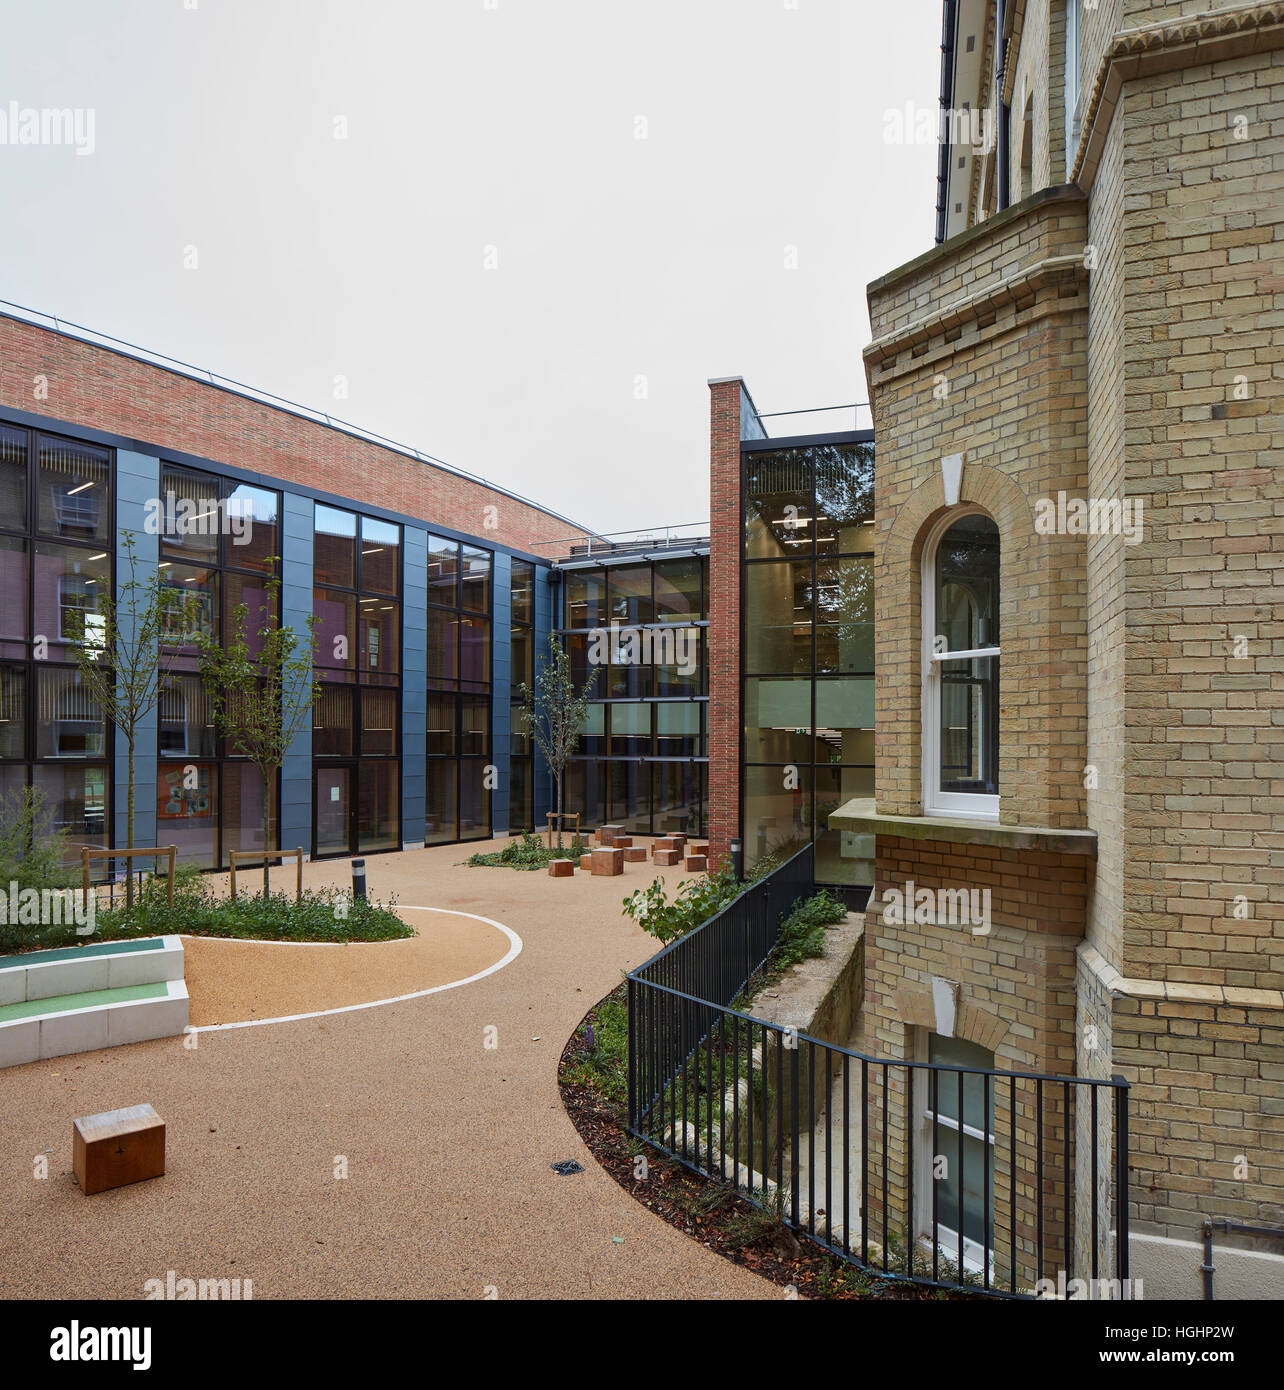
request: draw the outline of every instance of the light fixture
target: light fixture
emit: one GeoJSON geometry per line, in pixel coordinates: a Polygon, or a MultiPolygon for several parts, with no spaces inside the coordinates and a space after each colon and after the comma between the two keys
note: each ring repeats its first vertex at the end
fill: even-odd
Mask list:
{"type": "Polygon", "coordinates": [[[73,496],[94,486],[96,480],[91,480],[69,490],[66,494],[68,496],[73,496]]]}
{"type": "Polygon", "coordinates": [[[107,552],[103,552],[89,557],[90,562],[101,560],[107,558],[107,552]]]}
{"type": "Polygon", "coordinates": [[[371,555],[383,552],[384,547],[377,547],[368,550],[364,550],[361,552],[363,556],[371,555]]]}

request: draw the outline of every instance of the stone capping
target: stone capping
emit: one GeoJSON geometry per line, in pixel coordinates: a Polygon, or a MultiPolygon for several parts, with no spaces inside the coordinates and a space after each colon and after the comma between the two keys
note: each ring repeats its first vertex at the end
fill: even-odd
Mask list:
{"type": "Polygon", "coordinates": [[[1086,195],[1078,186],[1069,183],[1050,186],[1037,190],[1028,197],[957,233],[952,237],[867,284],[867,302],[876,294],[919,272],[950,261],[964,248],[990,234],[998,232],[1025,217],[1044,203],[1083,203],[1086,195]]]}
{"type": "Polygon", "coordinates": [[[1124,83],[1144,76],[1284,46],[1284,2],[1230,7],[1174,22],[1119,31],[1100,61],[1082,123],[1082,135],[1070,179],[1086,191],[1090,189],[1124,83]]]}
{"type": "Polygon", "coordinates": [[[1088,274],[1082,254],[1064,254],[1048,257],[1027,266],[1016,268],[991,285],[931,313],[873,341],[863,351],[864,360],[872,366],[906,349],[977,317],[982,307],[1012,304],[1059,279],[1073,278],[1086,280],[1088,274]]]}
{"type": "Polygon", "coordinates": [[[746,1012],[754,1018],[834,1046],[845,1047],[857,1023],[863,1001],[865,913],[850,911],[843,922],[825,930],[825,956],[803,961],[790,967],[768,993],[758,992],[746,1012]]]}
{"type": "Polygon", "coordinates": [[[1076,949],[1083,965],[1111,995],[1162,1002],[1233,1006],[1250,1009],[1284,1010],[1284,991],[1124,977],[1092,944],[1085,942],[1076,949]]]}
{"type": "Polygon", "coordinates": [[[890,835],[908,839],[994,846],[1015,850],[1034,850],[1095,858],[1097,853],[1097,833],[1092,830],[1003,824],[991,821],[944,817],[903,816],[877,812],[875,800],[855,798],[830,813],[828,824],[832,828],[860,833],[890,835]]]}

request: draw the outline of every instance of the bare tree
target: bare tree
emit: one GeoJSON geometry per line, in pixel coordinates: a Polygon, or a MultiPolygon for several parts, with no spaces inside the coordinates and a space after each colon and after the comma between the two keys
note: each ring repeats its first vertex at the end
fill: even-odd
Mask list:
{"type": "Polygon", "coordinates": [[[568,654],[555,634],[550,634],[548,649],[536,672],[534,691],[523,683],[518,687],[519,715],[527,731],[531,733],[554,778],[557,821],[557,849],[562,850],[563,783],[566,763],[578,744],[587,720],[587,709],[597,680],[598,670],[594,669],[580,690],[576,691],[568,654]]]}
{"type": "MultiPolygon", "coordinates": [[[[161,640],[176,618],[181,622],[189,597],[166,584],[156,569],[143,580],[138,579],[134,532],[125,531],[121,543],[129,576],[121,587],[119,600],[105,587],[94,605],[68,609],[69,632],[81,685],[109,722],[121,730],[127,747],[126,849],[135,848],[135,760],[139,730],[155,709],[174,660],[161,654],[161,640]]],[[[132,871],[126,866],[126,906],[132,905],[132,871]]]]}
{"type": "Polygon", "coordinates": [[[316,616],[309,615],[306,637],[277,621],[280,582],[273,578],[265,583],[266,596],[257,633],[251,633],[248,606],[241,602],[232,613],[232,636],[222,645],[206,632],[196,634],[201,678],[210,697],[217,728],[235,752],[249,759],[259,769],[263,782],[263,897],[269,894],[269,858],[272,791],[289,746],[311,717],[319,689],[314,670],[316,616]]]}

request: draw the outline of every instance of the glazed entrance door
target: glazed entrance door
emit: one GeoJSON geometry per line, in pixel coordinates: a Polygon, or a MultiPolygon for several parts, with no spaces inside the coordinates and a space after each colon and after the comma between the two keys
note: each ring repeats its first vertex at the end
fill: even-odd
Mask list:
{"type": "Polygon", "coordinates": [[[355,852],[353,805],[352,795],[354,770],[351,764],[317,767],[314,774],[314,857],[341,856],[355,852]]]}

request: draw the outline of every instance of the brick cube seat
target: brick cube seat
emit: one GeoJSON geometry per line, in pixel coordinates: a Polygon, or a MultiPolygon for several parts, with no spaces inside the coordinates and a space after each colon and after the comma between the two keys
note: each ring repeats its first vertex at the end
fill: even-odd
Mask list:
{"type": "Polygon", "coordinates": [[[622,825],[615,824],[600,826],[596,833],[597,845],[604,847],[613,847],[616,843],[617,836],[622,835],[625,829],[622,825]]]}
{"type": "Polygon", "coordinates": [[[575,867],[574,861],[567,859],[556,859],[549,862],[548,869],[549,876],[557,878],[573,876],[575,867]]]}
{"type": "Polygon", "coordinates": [[[581,854],[579,861],[579,868],[582,870],[591,870],[592,866],[592,852],[581,854]]]}
{"type": "Polygon", "coordinates": [[[707,872],[707,856],[693,854],[687,856],[685,860],[685,866],[688,872],[707,872]]]}
{"type": "Polygon", "coordinates": [[[637,846],[625,848],[622,851],[625,863],[638,862],[645,862],[647,858],[647,851],[644,847],[637,846]]]}
{"type": "Polygon", "coordinates": [[[663,867],[677,865],[680,861],[681,857],[678,851],[670,849],[659,849],[654,852],[653,858],[656,865],[663,867]]]}

